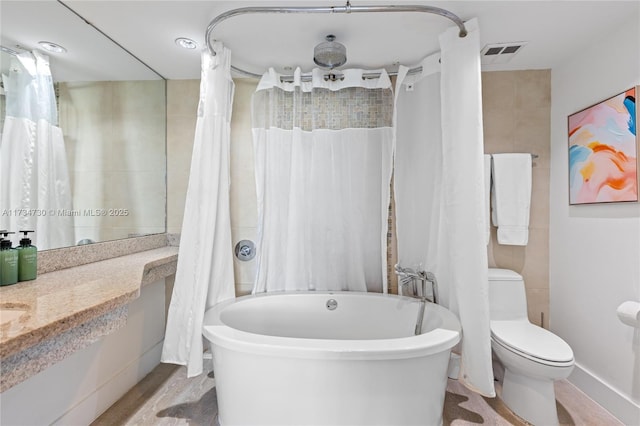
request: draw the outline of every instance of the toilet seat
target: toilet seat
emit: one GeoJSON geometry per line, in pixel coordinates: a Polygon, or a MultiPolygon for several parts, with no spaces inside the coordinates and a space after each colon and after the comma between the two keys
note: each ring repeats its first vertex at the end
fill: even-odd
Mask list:
{"type": "Polygon", "coordinates": [[[570,366],[574,364],[573,352],[568,344],[558,336],[540,327],[533,325],[524,319],[522,320],[491,321],[491,336],[494,341],[509,350],[518,354],[523,357],[539,363],[551,366],[561,367],[570,366]]]}

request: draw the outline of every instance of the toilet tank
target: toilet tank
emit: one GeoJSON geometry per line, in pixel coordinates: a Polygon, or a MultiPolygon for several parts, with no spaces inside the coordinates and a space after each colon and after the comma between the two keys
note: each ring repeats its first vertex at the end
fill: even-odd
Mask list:
{"type": "Polygon", "coordinates": [[[525,288],[523,278],[521,275],[513,271],[505,269],[489,268],[488,273],[489,294],[490,316],[490,320],[511,320],[515,319],[528,318],[525,288]]]}

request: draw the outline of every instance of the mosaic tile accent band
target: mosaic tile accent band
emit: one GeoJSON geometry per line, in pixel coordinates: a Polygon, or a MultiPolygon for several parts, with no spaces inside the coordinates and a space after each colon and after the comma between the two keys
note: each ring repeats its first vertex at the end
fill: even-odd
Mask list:
{"type": "Polygon", "coordinates": [[[300,128],[305,131],[320,129],[339,130],[349,128],[368,128],[391,127],[393,116],[393,91],[389,88],[370,89],[358,87],[351,87],[336,91],[322,88],[317,88],[310,92],[304,92],[297,87],[293,92],[275,88],[254,93],[254,105],[253,124],[254,128],[267,128],[274,127],[289,130],[296,128],[300,128]]]}

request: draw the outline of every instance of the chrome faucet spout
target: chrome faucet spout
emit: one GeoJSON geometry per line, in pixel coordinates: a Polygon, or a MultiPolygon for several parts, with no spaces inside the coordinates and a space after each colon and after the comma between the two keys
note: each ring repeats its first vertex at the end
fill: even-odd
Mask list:
{"type": "Polygon", "coordinates": [[[437,304],[438,299],[437,282],[435,275],[427,271],[415,271],[409,268],[403,268],[399,265],[395,265],[395,272],[400,279],[402,287],[402,294],[411,297],[416,298],[420,300],[420,305],[416,322],[415,332],[416,336],[422,333],[422,324],[427,300],[437,304]],[[426,284],[428,281],[431,285],[431,301],[426,295],[426,284]],[[418,282],[421,284],[418,288],[418,282]]]}
{"type": "Polygon", "coordinates": [[[422,334],[422,329],[423,321],[426,305],[426,299],[422,296],[420,303],[414,334],[418,335],[422,334]]]}

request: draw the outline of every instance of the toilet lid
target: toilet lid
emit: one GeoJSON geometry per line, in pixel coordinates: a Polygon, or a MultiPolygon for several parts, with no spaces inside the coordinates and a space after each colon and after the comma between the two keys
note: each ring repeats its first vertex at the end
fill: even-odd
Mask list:
{"type": "Polygon", "coordinates": [[[491,321],[491,329],[492,337],[504,346],[511,348],[517,351],[542,361],[546,361],[554,363],[563,363],[573,361],[573,353],[571,348],[566,342],[556,335],[547,330],[532,324],[525,320],[516,321],[512,320],[508,321],[491,321]]]}
{"type": "Polygon", "coordinates": [[[506,269],[494,268],[488,268],[488,277],[489,281],[520,281],[524,278],[522,276],[514,271],[506,269]]]}

